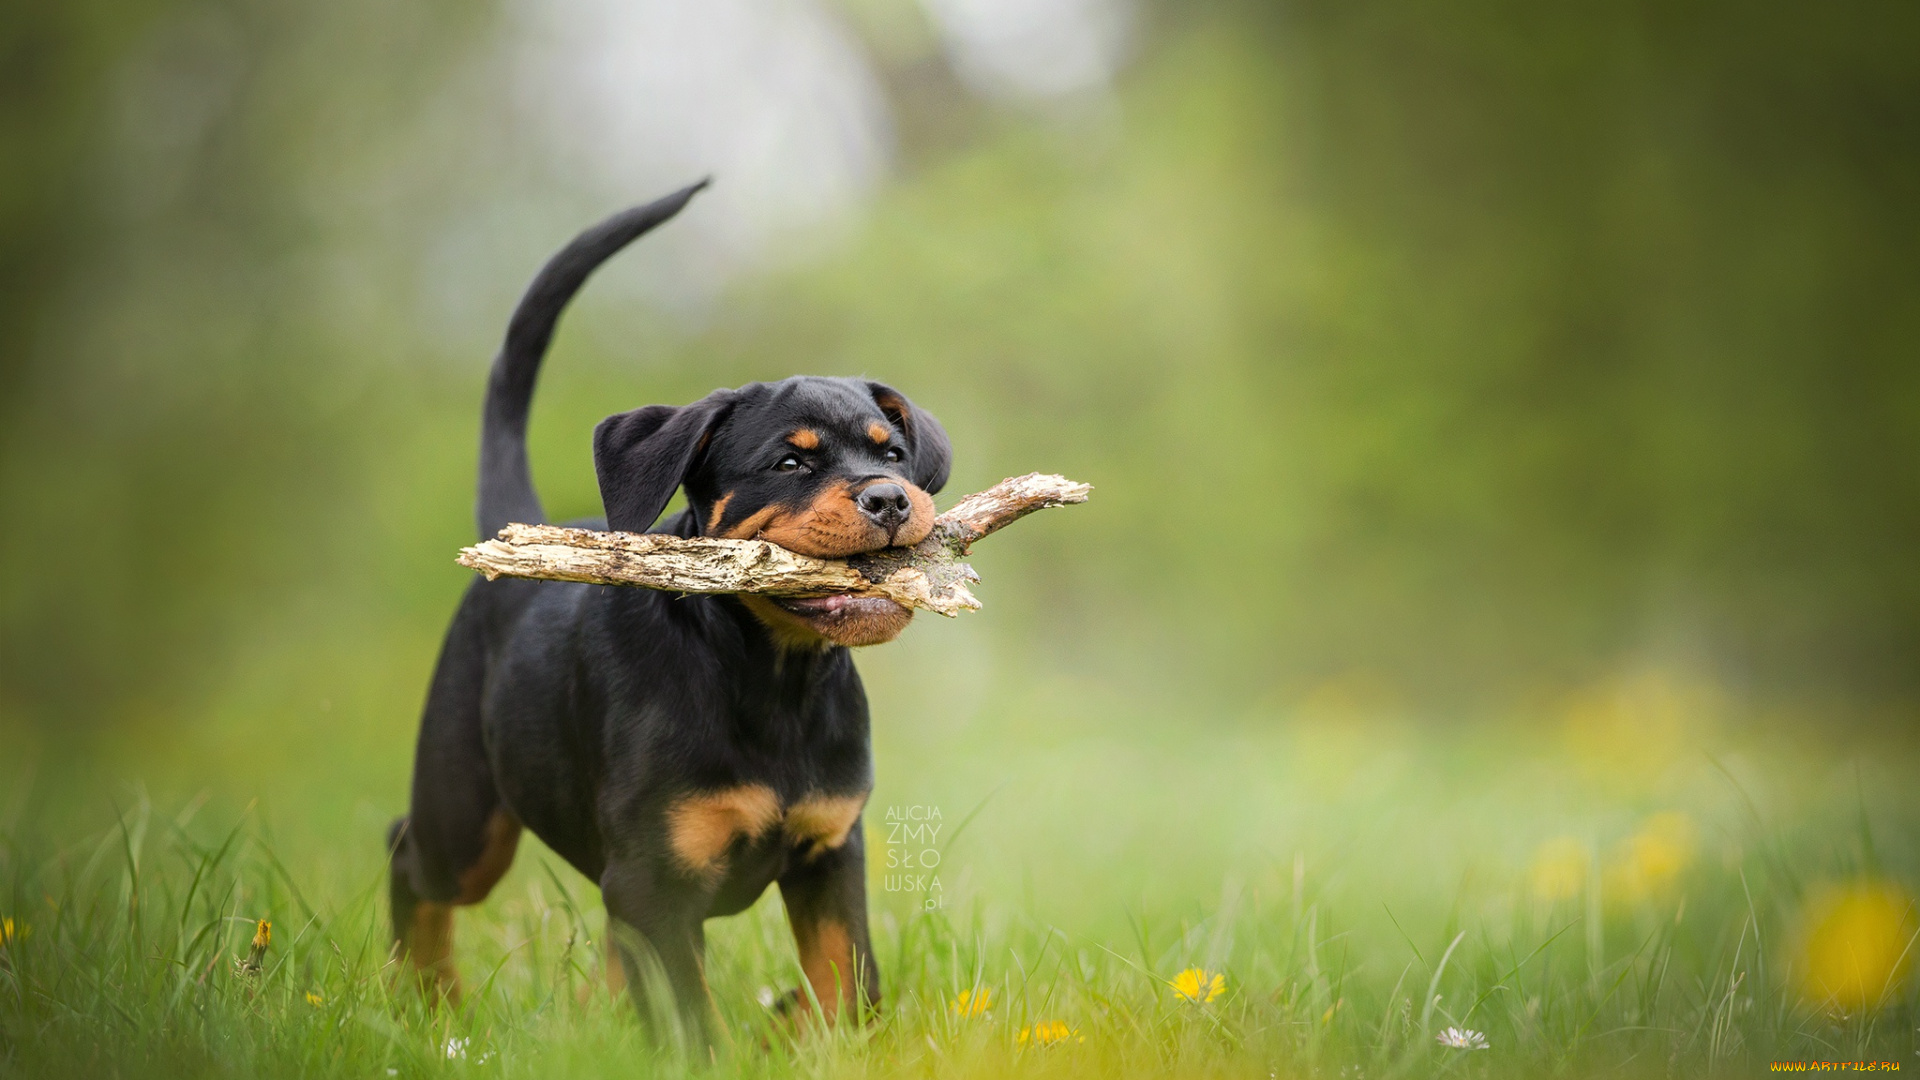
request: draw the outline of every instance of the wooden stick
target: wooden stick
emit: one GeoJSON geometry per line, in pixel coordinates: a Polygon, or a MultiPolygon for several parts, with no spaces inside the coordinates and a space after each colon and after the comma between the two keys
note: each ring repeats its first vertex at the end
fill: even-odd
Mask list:
{"type": "Polygon", "coordinates": [[[928,538],[912,548],[891,548],[836,561],[805,556],[764,541],[609,532],[541,525],[510,524],[497,538],[461,550],[457,561],[494,579],[503,576],[642,587],[682,593],[755,593],[784,596],[856,595],[885,597],[903,605],[950,616],[982,606],[969,589],[980,578],[963,559],[976,541],[1039,509],[1086,502],[1092,487],[1053,475],[1036,473],[1009,479],[967,498],[937,518],[928,538]]]}

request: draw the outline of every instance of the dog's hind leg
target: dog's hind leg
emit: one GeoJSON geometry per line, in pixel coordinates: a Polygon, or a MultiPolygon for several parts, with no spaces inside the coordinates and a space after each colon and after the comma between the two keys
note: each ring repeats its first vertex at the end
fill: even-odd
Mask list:
{"type": "Polygon", "coordinates": [[[451,953],[452,905],[424,899],[416,890],[415,861],[407,841],[407,818],[396,820],[391,832],[390,903],[393,927],[393,947],[396,958],[413,968],[423,987],[436,994],[457,998],[459,990],[451,953]]]}
{"type": "Polygon", "coordinates": [[[389,861],[389,893],[392,928],[392,950],[397,959],[411,960],[420,954],[414,949],[415,927],[422,901],[413,884],[416,877],[415,864],[407,832],[408,818],[402,817],[392,821],[387,838],[387,850],[389,861]]]}
{"type": "Polygon", "coordinates": [[[425,983],[442,994],[458,997],[459,985],[452,954],[453,908],[483,901],[512,863],[522,826],[500,799],[483,743],[480,711],[484,661],[480,621],[475,614],[477,592],[470,591],[448,634],[429,690],[416,754],[410,815],[396,825],[391,839],[391,896],[396,954],[410,962],[425,983]]]}

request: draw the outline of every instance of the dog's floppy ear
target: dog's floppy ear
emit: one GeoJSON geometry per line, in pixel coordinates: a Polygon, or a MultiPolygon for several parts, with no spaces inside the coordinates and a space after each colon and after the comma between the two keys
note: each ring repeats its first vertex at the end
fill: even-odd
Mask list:
{"type": "Polygon", "coordinates": [[[938,493],[948,479],[951,462],[951,446],[944,428],[932,414],[918,407],[897,391],[883,384],[869,381],[867,385],[875,402],[894,424],[902,430],[910,451],[909,480],[929,494],[938,493]]]}
{"type": "Polygon", "coordinates": [[[734,401],[734,390],[717,390],[704,399],[683,407],[653,405],[608,417],[596,427],[594,438],[594,463],[610,529],[641,533],[650,528],[688,475],[714,426],[722,419],[734,401]]]}

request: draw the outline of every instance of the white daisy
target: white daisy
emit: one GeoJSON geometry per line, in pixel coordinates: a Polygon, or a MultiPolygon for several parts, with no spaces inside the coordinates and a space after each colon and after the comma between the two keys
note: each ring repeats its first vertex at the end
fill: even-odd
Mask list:
{"type": "Polygon", "coordinates": [[[1481,1050],[1490,1049],[1489,1045],[1483,1033],[1467,1029],[1449,1027],[1436,1036],[1436,1040],[1443,1046],[1458,1049],[1481,1050]]]}

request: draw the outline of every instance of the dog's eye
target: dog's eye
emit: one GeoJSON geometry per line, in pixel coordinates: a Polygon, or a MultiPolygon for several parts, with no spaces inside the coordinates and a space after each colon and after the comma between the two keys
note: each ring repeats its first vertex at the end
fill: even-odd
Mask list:
{"type": "Polygon", "coordinates": [[[774,470],[782,472],[792,472],[802,470],[805,466],[796,455],[789,454],[781,458],[774,466],[774,470]]]}
{"type": "Polygon", "coordinates": [[[900,447],[894,446],[887,449],[884,455],[886,461],[898,463],[904,459],[904,452],[900,447]]]}

